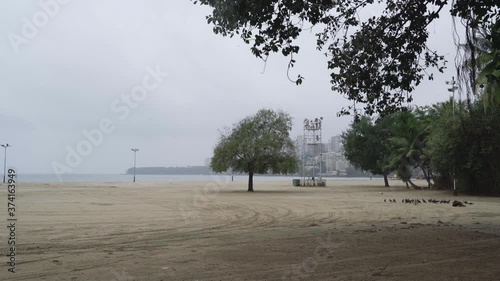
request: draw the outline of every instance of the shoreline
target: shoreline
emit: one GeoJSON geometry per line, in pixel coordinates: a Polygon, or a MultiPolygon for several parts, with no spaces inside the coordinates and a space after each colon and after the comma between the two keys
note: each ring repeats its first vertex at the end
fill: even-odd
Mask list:
{"type": "MultiPolygon", "coordinates": [[[[57,183],[61,182],[68,183],[81,183],[90,182],[94,183],[99,182],[107,183],[112,182],[121,182],[125,183],[132,180],[133,175],[123,174],[68,174],[61,177],[63,181],[59,181],[57,175],[53,174],[18,174],[17,177],[18,182],[23,183],[57,183]]],[[[232,176],[223,174],[205,175],[146,175],[136,174],[137,182],[185,182],[192,181],[196,182],[218,180],[230,180],[232,176]]],[[[297,176],[283,176],[275,175],[271,176],[265,175],[254,175],[254,180],[259,182],[266,181],[289,181],[301,178],[297,176]]],[[[357,180],[370,180],[369,176],[365,178],[355,177],[323,177],[324,179],[332,181],[357,180]]],[[[235,181],[248,181],[248,175],[233,175],[235,181]]],[[[379,178],[374,177],[373,180],[378,180],[379,178]]]]}

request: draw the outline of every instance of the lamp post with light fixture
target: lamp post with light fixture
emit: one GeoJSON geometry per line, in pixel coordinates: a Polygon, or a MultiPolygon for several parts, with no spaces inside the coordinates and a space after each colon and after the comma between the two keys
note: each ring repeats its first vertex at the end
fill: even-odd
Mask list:
{"type": "Polygon", "coordinates": [[[7,143],[8,144],[3,144],[0,146],[4,148],[4,168],[3,183],[7,182],[6,181],[6,162],[7,148],[9,147],[13,147],[7,143]]]}
{"type": "Polygon", "coordinates": [[[136,148],[132,148],[134,149],[130,149],[134,152],[134,169],[133,182],[136,182],[136,153],[140,150],[136,148]]]}

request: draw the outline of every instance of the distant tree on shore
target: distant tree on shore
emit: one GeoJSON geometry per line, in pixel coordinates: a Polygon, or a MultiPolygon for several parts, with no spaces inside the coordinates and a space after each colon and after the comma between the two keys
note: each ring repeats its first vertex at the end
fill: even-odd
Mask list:
{"type": "MultiPolygon", "coordinates": [[[[209,167],[203,166],[192,166],[188,167],[136,167],[136,174],[141,175],[139,174],[146,175],[212,175],[213,173],[209,167]]],[[[132,167],[127,169],[126,174],[134,174],[134,168],[132,167]]]]}
{"type": "Polygon", "coordinates": [[[222,132],[217,145],[216,145],[210,166],[214,172],[224,172],[231,169],[235,172],[243,172],[249,174],[248,189],[249,193],[253,191],[253,178],[254,174],[265,174],[270,172],[274,174],[288,174],[295,173],[298,168],[298,161],[296,154],[294,143],[290,137],[289,133],[292,127],[292,118],[286,112],[261,109],[256,115],[247,117],[236,124],[232,128],[222,132]]]}

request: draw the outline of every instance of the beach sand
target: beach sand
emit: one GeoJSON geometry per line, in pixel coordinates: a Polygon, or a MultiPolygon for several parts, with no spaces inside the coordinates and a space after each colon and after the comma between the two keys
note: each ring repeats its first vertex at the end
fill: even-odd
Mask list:
{"type": "MultiPolygon", "coordinates": [[[[217,182],[197,183],[158,183],[18,184],[16,202],[17,261],[15,274],[8,272],[6,249],[7,227],[0,227],[1,256],[0,261],[0,280],[264,280],[498,280],[500,273],[500,198],[453,196],[448,191],[408,190],[398,181],[390,182],[395,187],[385,188],[381,179],[369,181],[331,181],[326,188],[291,187],[291,182],[256,182],[254,194],[246,192],[246,183],[217,182]],[[401,204],[403,198],[425,198],[469,200],[475,204],[460,208],[445,204],[401,204]],[[387,199],[396,199],[396,203],[389,203],[387,199]]],[[[0,221],[7,226],[7,193],[3,184],[0,193],[0,221]]]]}

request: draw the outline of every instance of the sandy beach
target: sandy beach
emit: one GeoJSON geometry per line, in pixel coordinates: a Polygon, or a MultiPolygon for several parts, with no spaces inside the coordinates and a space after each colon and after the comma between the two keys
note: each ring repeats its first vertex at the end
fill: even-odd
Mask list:
{"type": "MultiPolygon", "coordinates": [[[[0,280],[296,280],[497,280],[500,275],[500,198],[460,196],[456,199],[449,192],[406,190],[399,181],[392,181],[393,188],[384,188],[381,180],[330,182],[326,188],[293,188],[289,182],[257,182],[254,193],[246,192],[246,183],[219,182],[215,181],[204,183],[139,183],[19,184],[17,188],[16,209],[17,264],[15,273],[8,272],[7,258],[3,253],[0,268],[0,280]],[[404,198],[467,200],[475,204],[460,208],[445,204],[402,204],[404,198]],[[395,199],[397,203],[389,203],[388,199],[395,199]]],[[[0,221],[7,226],[7,192],[3,185],[0,194],[1,206],[0,221]]],[[[2,253],[6,250],[7,227],[1,227],[0,236],[2,253]]]]}

